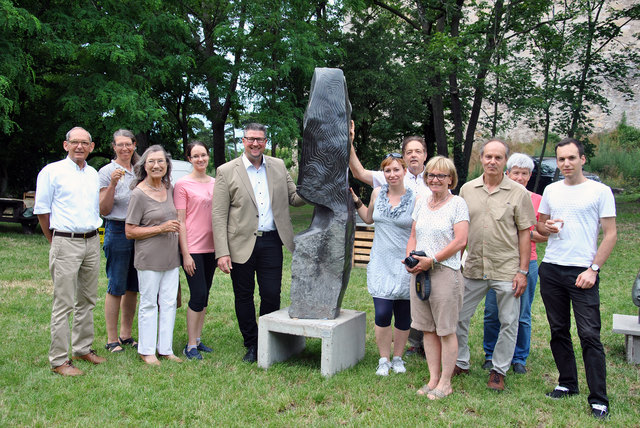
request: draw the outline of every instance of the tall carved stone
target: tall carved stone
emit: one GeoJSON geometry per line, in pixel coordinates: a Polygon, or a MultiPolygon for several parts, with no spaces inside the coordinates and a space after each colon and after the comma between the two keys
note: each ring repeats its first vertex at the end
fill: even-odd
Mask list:
{"type": "Polygon", "coordinates": [[[322,319],[335,319],[339,314],[342,301],[350,276],[355,225],[353,203],[348,186],[348,166],[350,149],[349,126],[351,107],[348,97],[346,82],[342,70],[316,67],[312,80],[309,104],[305,113],[302,152],[297,188],[298,194],[308,202],[315,205],[314,213],[310,227],[296,236],[292,264],[291,304],[288,315],[293,318],[322,319]]]}

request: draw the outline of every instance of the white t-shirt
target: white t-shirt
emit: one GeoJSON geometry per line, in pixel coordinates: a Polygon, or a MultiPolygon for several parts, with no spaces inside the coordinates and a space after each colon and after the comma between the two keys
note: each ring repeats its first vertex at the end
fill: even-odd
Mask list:
{"type": "MultiPolygon", "coordinates": [[[[413,219],[416,223],[415,227],[416,231],[416,250],[425,252],[428,257],[432,257],[447,246],[455,237],[453,228],[455,224],[464,221],[469,222],[469,212],[466,202],[460,196],[453,196],[448,202],[434,211],[430,210],[428,206],[428,198],[421,198],[417,200],[412,216],[413,219]]],[[[459,270],[461,266],[460,253],[458,250],[454,255],[445,260],[441,260],[438,262],[455,270],[459,270]]]]}
{"type": "Polygon", "coordinates": [[[565,266],[590,267],[597,251],[597,243],[601,218],[616,217],[615,199],[609,187],[601,183],[589,179],[580,184],[571,186],[565,184],[564,180],[551,184],[545,188],[539,209],[539,213],[549,215],[550,219],[563,219],[564,223],[561,232],[562,239],[558,239],[552,234],[548,241],[543,262],[565,266]]]}
{"type": "MultiPolygon", "coordinates": [[[[417,175],[414,175],[407,169],[403,182],[404,182],[404,187],[412,190],[417,197],[428,197],[431,193],[424,180],[424,171],[417,175]]],[[[383,171],[372,171],[373,188],[379,187],[387,183],[383,171]]]]}

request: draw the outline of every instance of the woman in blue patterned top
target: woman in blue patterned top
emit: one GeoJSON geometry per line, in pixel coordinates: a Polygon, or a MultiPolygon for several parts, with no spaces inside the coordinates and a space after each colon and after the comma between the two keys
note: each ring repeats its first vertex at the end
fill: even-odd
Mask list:
{"type": "Polygon", "coordinates": [[[373,190],[369,207],[365,206],[357,196],[353,195],[359,215],[368,225],[375,222],[376,228],[370,258],[367,268],[367,277],[368,291],[373,297],[375,312],[375,334],[380,356],[376,375],[387,376],[390,369],[397,373],[405,373],[405,369],[402,357],[408,337],[411,320],[410,314],[409,287],[411,275],[406,271],[402,262],[405,257],[406,246],[411,232],[412,220],[411,215],[415,202],[415,195],[412,190],[404,187],[404,177],[406,173],[406,165],[400,154],[389,154],[380,165],[385,176],[386,184],[373,190]],[[390,351],[393,338],[393,357],[390,361],[390,351]],[[392,315],[395,319],[393,330],[391,326],[392,315]]]}

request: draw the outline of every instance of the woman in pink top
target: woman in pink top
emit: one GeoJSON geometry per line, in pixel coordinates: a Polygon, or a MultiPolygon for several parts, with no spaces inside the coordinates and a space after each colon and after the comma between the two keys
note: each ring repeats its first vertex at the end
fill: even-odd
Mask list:
{"type": "Polygon", "coordinates": [[[213,350],[200,341],[211,286],[216,265],[215,258],[212,225],[212,199],[215,179],[207,175],[206,171],[209,161],[208,149],[205,144],[199,141],[194,141],[188,144],[186,151],[187,160],[193,165],[193,171],[188,175],[177,181],[174,191],[174,201],[177,211],[180,224],[179,241],[183,268],[185,272],[190,291],[190,298],[187,310],[187,320],[188,342],[183,351],[184,355],[189,359],[202,359],[200,352],[211,352],[213,350]]]}

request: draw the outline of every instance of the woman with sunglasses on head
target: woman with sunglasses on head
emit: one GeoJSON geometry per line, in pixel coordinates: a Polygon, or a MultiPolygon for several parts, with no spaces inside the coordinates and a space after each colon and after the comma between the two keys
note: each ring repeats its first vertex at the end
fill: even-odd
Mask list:
{"type": "Polygon", "coordinates": [[[186,146],[186,157],[193,167],[192,172],[176,182],[174,192],[174,200],[180,224],[180,248],[182,256],[182,263],[190,291],[190,298],[187,310],[187,320],[188,342],[182,353],[189,359],[202,360],[201,352],[212,352],[212,349],[200,342],[208,302],[209,294],[216,266],[212,224],[212,201],[215,179],[206,174],[209,161],[208,147],[200,141],[193,141],[186,146]]]}
{"type": "Polygon", "coordinates": [[[128,130],[120,129],[113,134],[112,145],[116,158],[99,170],[100,187],[99,201],[100,213],[106,221],[103,247],[106,259],[106,270],[108,281],[107,291],[105,299],[105,317],[107,336],[107,343],[105,348],[111,352],[123,352],[123,345],[138,346],[132,336],[132,326],[137,302],[138,286],[137,273],[133,265],[134,257],[134,241],[125,237],[125,220],[131,192],[131,185],[135,180],[133,166],[139,159],[136,149],[136,140],[134,134],[128,130]],[[118,332],[118,319],[121,310],[122,314],[119,335],[118,332]]]}
{"type": "Polygon", "coordinates": [[[415,193],[403,185],[406,172],[406,165],[400,154],[391,153],[382,161],[381,166],[387,183],[373,190],[369,207],[365,206],[351,189],[358,213],[366,224],[376,223],[376,229],[367,270],[367,279],[368,291],[373,297],[375,313],[375,334],[380,356],[376,374],[382,376],[387,376],[390,369],[397,373],[402,373],[406,371],[402,357],[408,337],[411,320],[410,316],[409,291],[410,274],[405,270],[403,264],[407,242],[410,236],[412,221],[411,215],[415,202],[415,193]],[[390,350],[393,341],[393,358],[390,360],[390,350]],[[393,330],[391,326],[391,317],[395,318],[393,330]]]}
{"type": "Polygon", "coordinates": [[[139,328],[139,337],[138,352],[142,360],[149,365],[160,365],[156,352],[162,358],[181,363],[181,358],[174,355],[172,348],[179,281],[179,266],[178,235],[180,228],[173,200],[173,190],[170,182],[171,170],[171,157],[160,145],[153,145],[146,150],[134,167],[136,177],[127,212],[125,230],[127,238],[135,240],[135,255],[134,264],[138,272],[140,299],[138,318],[139,328]]]}
{"type": "Polygon", "coordinates": [[[412,216],[413,220],[410,238],[406,250],[406,255],[415,250],[424,252],[426,256],[412,256],[420,262],[414,267],[407,266],[406,270],[412,274],[411,289],[411,309],[412,327],[423,332],[424,338],[424,346],[430,377],[429,382],[418,390],[418,395],[427,395],[430,400],[440,399],[452,393],[451,381],[458,351],[456,332],[459,311],[462,306],[464,291],[464,283],[461,271],[460,252],[466,246],[469,223],[469,215],[467,205],[463,199],[450,193],[450,189],[457,185],[457,174],[455,166],[450,159],[437,155],[427,163],[424,178],[431,192],[430,196],[418,199],[412,216]],[[417,273],[428,271],[431,283],[431,292],[427,300],[420,300],[415,289],[415,278],[417,273]]]}

